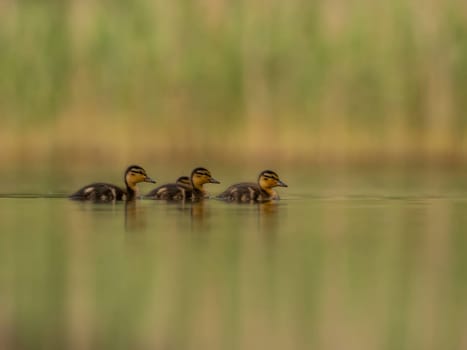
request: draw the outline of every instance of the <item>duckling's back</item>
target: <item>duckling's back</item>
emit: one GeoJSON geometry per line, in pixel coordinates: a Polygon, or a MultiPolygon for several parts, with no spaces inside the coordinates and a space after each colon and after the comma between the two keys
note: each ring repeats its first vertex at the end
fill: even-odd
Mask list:
{"type": "Polygon", "coordinates": [[[70,199],[75,200],[81,200],[100,201],[105,202],[118,200],[122,200],[126,199],[126,192],[122,189],[117,186],[111,184],[105,183],[93,183],[82,188],[73,194],[69,196],[70,199]]]}
{"type": "Polygon", "coordinates": [[[160,186],[145,195],[145,198],[164,200],[181,200],[190,199],[192,194],[191,190],[188,186],[184,186],[176,183],[172,183],[160,186]]]}
{"type": "Polygon", "coordinates": [[[217,198],[222,199],[228,201],[247,202],[252,201],[259,201],[264,200],[265,194],[267,195],[267,193],[262,193],[265,191],[262,191],[258,184],[254,183],[239,183],[229,187],[222,193],[217,196],[217,198]]]}

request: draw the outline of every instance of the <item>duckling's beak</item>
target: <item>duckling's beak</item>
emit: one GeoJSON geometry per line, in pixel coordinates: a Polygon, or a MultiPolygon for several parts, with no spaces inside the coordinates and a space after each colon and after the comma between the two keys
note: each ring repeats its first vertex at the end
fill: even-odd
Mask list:
{"type": "Polygon", "coordinates": [[[221,184],[220,183],[220,182],[214,178],[211,177],[209,181],[209,183],[221,184]]]}
{"type": "Polygon", "coordinates": [[[144,181],[145,182],[152,183],[156,183],[156,181],[148,176],[147,175],[144,181]]]}
{"type": "Polygon", "coordinates": [[[288,185],[282,181],[280,180],[277,181],[277,186],[282,187],[288,187],[288,185]]]}

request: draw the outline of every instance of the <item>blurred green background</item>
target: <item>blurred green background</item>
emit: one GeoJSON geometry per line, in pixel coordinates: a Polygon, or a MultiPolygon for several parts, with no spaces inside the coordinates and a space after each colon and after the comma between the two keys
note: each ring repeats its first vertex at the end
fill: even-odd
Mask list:
{"type": "Polygon", "coordinates": [[[19,167],[64,165],[68,167],[95,164],[124,165],[135,162],[156,164],[166,160],[219,160],[226,159],[254,162],[259,159],[306,163],[432,161],[460,162],[466,157],[467,91],[467,3],[462,0],[329,1],[319,0],[224,1],[220,0],[181,1],[124,0],[104,1],[77,0],[37,1],[2,0],[0,4],[0,137],[2,141],[0,160],[19,167]]]}
{"type": "MultiPolygon", "coordinates": [[[[222,0],[0,0],[0,287],[0,349],[9,349],[290,349],[467,349],[467,254],[467,209],[465,168],[461,167],[467,156],[467,0],[347,0],[228,1],[222,0]],[[232,205],[214,200],[173,205],[157,201],[100,205],[39,196],[70,193],[89,182],[102,180],[119,184],[126,165],[140,163],[161,183],[174,180],[199,165],[208,167],[223,184],[207,188],[212,195],[236,181],[254,179],[260,169],[274,168],[291,187],[279,190],[283,200],[271,205],[232,205]]],[[[153,187],[141,184],[142,193],[153,187]]]]}

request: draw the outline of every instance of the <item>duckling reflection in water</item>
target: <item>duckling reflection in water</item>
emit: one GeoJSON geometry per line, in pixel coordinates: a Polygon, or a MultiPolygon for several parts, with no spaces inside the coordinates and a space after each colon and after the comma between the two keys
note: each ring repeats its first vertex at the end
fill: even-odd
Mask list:
{"type": "Polygon", "coordinates": [[[279,223],[279,202],[274,200],[268,200],[270,201],[256,202],[257,207],[258,219],[258,230],[262,233],[267,234],[267,237],[274,237],[277,233],[280,226],[279,223]]]}
{"type": "Polygon", "coordinates": [[[127,168],[124,174],[125,190],[115,185],[107,183],[93,183],[82,188],[68,197],[71,199],[76,200],[88,200],[98,202],[107,202],[123,200],[133,200],[137,198],[138,192],[137,184],[141,182],[146,182],[155,183],[156,181],[149,177],[144,169],[140,166],[136,165],[132,165],[127,168]]]}
{"type": "Polygon", "coordinates": [[[190,178],[183,176],[178,179],[176,183],[171,183],[160,186],[147,194],[145,198],[168,200],[183,200],[187,199],[196,200],[208,197],[208,195],[204,188],[204,184],[211,183],[220,183],[219,181],[213,178],[209,170],[205,168],[199,167],[192,171],[190,178]]]}
{"type": "Polygon", "coordinates": [[[145,208],[141,206],[141,202],[132,200],[133,201],[125,201],[125,229],[127,232],[144,231],[147,225],[146,221],[145,208]]]}
{"type": "Polygon", "coordinates": [[[246,202],[261,202],[281,199],[273,187],[289,187],[279,177],[277,173],[271,170],[264,170],[259,174],[257,183],[240,183],[232,185],[216,197],[227,201],[246,202]]]}

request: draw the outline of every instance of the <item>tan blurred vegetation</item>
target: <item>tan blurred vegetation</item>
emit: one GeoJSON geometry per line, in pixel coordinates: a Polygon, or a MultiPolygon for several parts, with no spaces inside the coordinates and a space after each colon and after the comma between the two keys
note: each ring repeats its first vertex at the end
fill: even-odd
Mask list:
{"type": "Polygon", "coordinates": [[[243,1],[205,0],[193,2],[136,0],[94,1],[87,0],[35,1],[1,0],[0,5],[0,136],[2,143],[0,159],[15,164],[74,164],[152,162],[156,160],[226,159],[256,162],[260,157],[285,161],[322,162],[376,161],[426,159],[461,161],[466,156],[467,56],[467,3],[462,0],[426,0],[377,2],[369,0],[340,1],[336,0],[243,1]]]}

